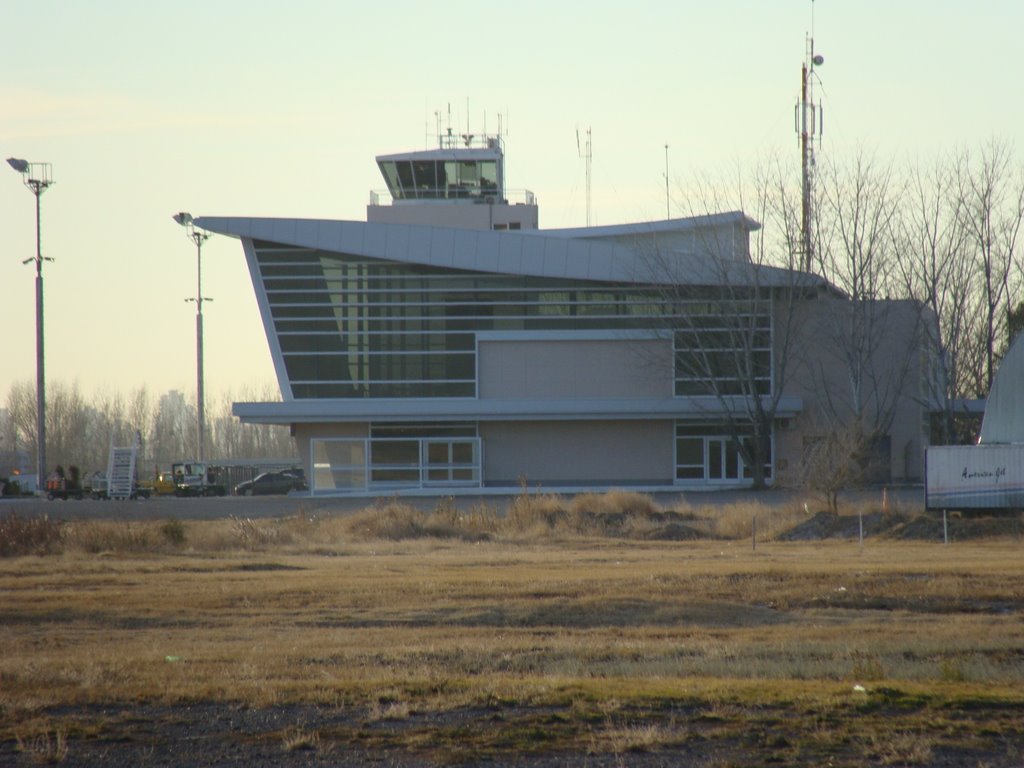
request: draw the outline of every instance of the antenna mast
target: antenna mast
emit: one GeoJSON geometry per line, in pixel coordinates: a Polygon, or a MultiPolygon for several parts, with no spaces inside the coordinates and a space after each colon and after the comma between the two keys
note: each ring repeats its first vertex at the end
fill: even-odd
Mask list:
{"type": "Polygon", "coordinates": [[[669,163],[668,154],[669,146],[666,142],[665,147],[665,177],[666,199],[666,220],[671,219],[670,208],[669,183],[669,163]]]}
{"type": "Polygon", "coordinates": [[[824,63],[824,58],[814,52],[814,15],[813,0],[811,0],[811,33],[808,37],[806,59],[802,66],[800,100],[795,109],[795,127],[800,138],[802,175],[801,198],[801,232],[802,264],[804,271],[811,272],[813,260],[813,239],[812,235],[813,203],[814,139],[817,134],[820,143],[821,130],[823,123],[820,102],[817,108],[813,102],[813,80],[815,76],[815,67],[820,66],[824,63]]]}
{"type": "Polygon", "coordinates": [[[576,136],[577,140],[578,154],[585,159],[586,189],[586,225],[591,227],[591,186],[592,164],[592,135],[591,128],[587,127],[586,136],[585,152],[581,151],[580,144],[579,130],[577,129],[576,136]]]}

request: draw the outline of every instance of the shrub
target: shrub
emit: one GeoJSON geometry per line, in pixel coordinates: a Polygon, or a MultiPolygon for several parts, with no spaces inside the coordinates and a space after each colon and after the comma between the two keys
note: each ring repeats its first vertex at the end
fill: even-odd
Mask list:
{"type": "Polygon", "coordinates": [[[542,535],[558,529],[564,530],[568,515],[566,504],[562,498],[552,494],[530,494],[524,491],[517,496],[510,505],[506,517],[507,528],[516,533],[525,534],[542,535]]]}
{"type": "Polygon", "coordinates": [[[150,529],[143,525],[126,521],[93,521],[65,525],[64,540],[66,546],[94,554],[106,552],[118,552],[122,553],[151,551],[155,548],[153,539],[150,534],[150,529]]]}
{"type": "Polygon", "coordinates": [[[345,519],[345,528],[347,533],[361,539],[377,539],[395,541],[406,539],[424,537],[425,514],[408,504],[399,502],[396,498],[388,501],[379,501],[375,506],[359,511],[345,519]]]}
{"type": "Polygon", "coordinates": [[[236,541],[248,550],[254,550],[267,545],[273,542],[280,543],[280,528],[273,524],[260,524],[249,518],[230,517],[232,528],[236,541]]]}
{"type": "Polygon", "coordinates": [[[10,557],[28,555],[40,555],[58,553],[62,548],[62,533],[60,523],[49,519],[46,515],[28,518],[20,517],[12,511],[6,518],[0,520],[0,557],[10,557]]]}
{"type": "Polygon", "coordinates": [[[160,531],[167,543],[176,547],[180,547],[184,545],[186,541],[185,527],[182,522],[176,519],[170,519],[161,526],[160,531]]]}

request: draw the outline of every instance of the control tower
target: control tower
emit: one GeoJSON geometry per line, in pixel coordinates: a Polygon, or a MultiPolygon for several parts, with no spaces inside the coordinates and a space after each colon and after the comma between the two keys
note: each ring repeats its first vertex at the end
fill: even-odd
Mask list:
{"type": "Polygon", "coordinates": [[[533,193],[525,189],[512,193],[506,192],[503,143],[500,136],[453,135],[450,129],[440,137],[438,149],[434,149],[376,156],[376,161],[387,186],[386,192],[372,191],[367,211],[367,222],[434,226],[480,230],[536,230],[538,226],[538,208],[533,193]]]}

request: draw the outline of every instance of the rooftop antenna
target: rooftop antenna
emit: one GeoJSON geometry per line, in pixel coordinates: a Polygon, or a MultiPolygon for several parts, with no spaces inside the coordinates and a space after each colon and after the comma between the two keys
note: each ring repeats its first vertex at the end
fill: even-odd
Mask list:
{"type": "Polygon", "coordinates": [[[800,138],[802,178],[801,197],[801,231],[802,265],[804,271],[810,272],[813,261],[812,212],[813,199],[814,139],[817,134],[820,143],[823,126],[823,118],[820,102],[816,107],[813,102],[813,81],[815,77],[815,68],[824,64],[824,58],[814,52],[814,0],[811,0],[811,32],[807,39],[806,59],[802,65],[800,100],[795,109],[795,127],[800,138]]]}
{"type": "Polygon", "coordinates": [[[470,102],[467,96],[466,132],[460,135],[461,138],[465,147],[471,147],[474,135],[471,131],[470,124],[470,102]]]}
{"type": "Polygon", "coordinates": [[[669,183],[669,163],[668,154],[669,146],[666,142],[664,146],[665,152],[665,175],[666,203],[666,220],[671,219],[670,208],[669,183]]]}
{"type": "Polygon", "coordinates": [[[589,126],[586,131],[586,137],[585,152],[581,150],[580,143],[579,129],[577,128],[576,134],[578,153],[579,156],[585,158],[586,190],[586,225],[591,227],[591,187],[592,165],[592,132],[589,126]]]}

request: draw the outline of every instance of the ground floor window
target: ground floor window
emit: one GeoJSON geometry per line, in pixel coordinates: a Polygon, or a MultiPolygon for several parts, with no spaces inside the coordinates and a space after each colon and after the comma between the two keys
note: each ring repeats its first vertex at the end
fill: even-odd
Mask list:
{"type": "Polygon", "coordinates": [[[460,485],[478,487],[481,483],[482,450],[475,423],[416,423],[394,424],[371,424],[370,438],[314,438],[311,442],[313,473],[312,493],[329,493],[460,485]]]}
{"type": "MultiPolygon", "coordinates": [[[[739,482],[753,478],[752,468],[744,461],[741,444],[751,445],[754,431],[748,426],[740,425],[738,430],[723,422],[703,422],[677,421],[675,429],[675,479],[677,483],[720,483],[739,482]]],[[[771,479],[772,459],[771,443],[767,454],[764,469],[766,479],[771,479]]]]}

